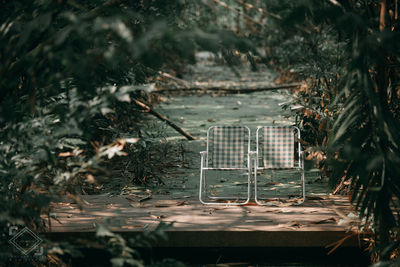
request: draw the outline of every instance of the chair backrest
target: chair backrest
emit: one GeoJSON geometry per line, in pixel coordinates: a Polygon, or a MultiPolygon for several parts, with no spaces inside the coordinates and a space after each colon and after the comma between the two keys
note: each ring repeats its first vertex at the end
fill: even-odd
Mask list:
{"type": "Polygon", "coordinates": [[[297,167],[295,164],[295,142],[298,141],[299,130],[297,127],[289,126],[264,126],[258,128],[256,134],[257,150],[258,154],[257,163],[258,167],[265,168],[293,168],[297,167]]]}
{"type": "Polygon", "coordinates": [[[248,156],[250,149],[250,129],[246,126],[213,126],[208,129],[207,136],[208,165],[209,168],[246,168],[248,165],[248,156]]]}

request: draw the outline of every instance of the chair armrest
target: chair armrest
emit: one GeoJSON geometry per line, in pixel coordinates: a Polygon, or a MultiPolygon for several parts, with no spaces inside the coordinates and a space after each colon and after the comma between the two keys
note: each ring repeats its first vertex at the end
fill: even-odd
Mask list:
{"type": "Polygon", "coordinates": [[[257,151],[251,151],[250,150],[249,155],[252,159],[252,157],[257,157],[258,153],[257,151]]]}
{"type": "Polygon", "coordinates": [[[206,160],[207,156],[208,156],[208,152],[206,151],[202,151],[200,152],[201,158],[202,161],[206,160]]]}
{"type": "Polygon", "coordinates": [[[207,151],[202,151],[200,152],[201,158],[201,165],[202,169],[204,167],[208,167],[207,160],[207,155],[208,155],[207,151]]]}

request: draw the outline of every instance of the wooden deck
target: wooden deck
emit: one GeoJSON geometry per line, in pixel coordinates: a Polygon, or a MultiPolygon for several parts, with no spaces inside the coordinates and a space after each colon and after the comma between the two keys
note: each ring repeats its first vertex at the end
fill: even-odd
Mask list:
{"type": "MultiPolygon", "coordinates": [[[[162,247],[324,247],[347,236],[351,221],[347,219],[347,215],[351,212],[351,208],[346,198],[337,196],[329,196],[308,200],[301,206],[259,206],[252,204],[245,206],[204,206],[195,197],[153,196],[149,199],[140,201],[143,197],[128,195],[120,196],[88,195],[83,197],[83,210],[79,209],[77,204],[67,200],[52,204],[55,219],[51,219],[51,226],[46,234],[51,236],[81,234],[91,234],[96,231],[96,225],[101,224],[115,232],[130,235],[134,235],[143,231],[155,229],[160,222],[174,222],[174,226],[167,231],[169,239],[156,245],[162,247]]],[[[355,236],[344,241],[343,246],[353,247],[358,246],[358,240],[355,236]]]]}

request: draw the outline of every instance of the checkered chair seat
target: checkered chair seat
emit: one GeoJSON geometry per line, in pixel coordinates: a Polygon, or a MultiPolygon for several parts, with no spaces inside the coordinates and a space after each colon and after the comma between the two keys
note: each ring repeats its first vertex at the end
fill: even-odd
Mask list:
{"type": "Polygon", "coordinates": [[[210,167],[215,168],[246,168],[248,163],[247,162],[247,152],[248,154],[247,145],[247,141],[249,137],[248,128],[241,126],[215,126],[210,133],[209,138],[210,167]]]}
{"type": "Polygon", "coordinates": [[[250,129],[246,126],[211,126],[207,132],[207,146],[206,151],[201,151],[200,174],[199,199],[202,204],[225,205],[233,206],[234,205],[244,205],[250,201],[251,193],[251,178],[252,172],[250,154],[254,154],[250,150],[250,129]],[[247,175],[246,179],[247,183],[246,198],[244,195],[244,189],[238,187],[233,195],[227,195],[228,191],[221,188],[219,192],[210,186],[207,186],[207,174],[209,170],[212,170],[211,174],[215,180],[219,175],[214,171],[231,172],[234,178],[245,181],[243,175],[247,175]]]}
{"type": "MultiPolygon", "coordinates": [[[[259,190],[257,177],[258,173],[262,175],[263,172],[259,172],[257,170],[272,170],[295,169],[299,172],[301,188],[301,192],[298,196],[298,198],[294,200],[297,205],[304,203],[306,195],[305,188],[304,161],[303,154],[300,142],[300,128],[293,126],[265,126],[257,128],[256,139],[256,151],[257,159],[255,164],[254,179],[255,200],[258,205],[268,205],[268,201],[283,197],[290,199],[294,196],[291,192],[287,197],[285,193],[276,196],[277,192],[275,188],[275,196],[271,195],[272,191],[270,190],[259,190]]],[[[279,172],[279,178],[282,174],[284,176],[286,172],[279,172]]],[[[298,188],[298,184],[294,184],[294,188],[298,188]]],[[[262,179],[269,178],[261,176],[262,179]]]]}
{"type": "Polygon", "coordinates": [[[294,157],[295,153],[295,136],[293,131],[293,127],[287,126],[273,126],[269,127],[263,127],[260,129],[259,136],[261,142],[258,144],[260,145],[259,149],[261,149],[260,154],[262,166],[260,167],[267,168],[275,168],[279,169],[292,168],[295,166],[295,161],[294,157]]]}

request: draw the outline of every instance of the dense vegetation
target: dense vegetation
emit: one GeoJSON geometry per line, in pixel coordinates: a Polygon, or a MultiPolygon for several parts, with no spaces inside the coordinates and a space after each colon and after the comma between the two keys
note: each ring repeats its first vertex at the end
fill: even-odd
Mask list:
{"type": "MultiPolygon", "coordinates": [[[[381,252],[381,261],[390,264],[399,246],[398,230],[400,223],[400,107],[400,62],[399,9],[397,0],[358,0],[252,1],[230,0],[179,1],[143,0],[139,1],[109,0],[92,0],[88,1],[60,0],[13,1],[1,0],[0,21],[0,197],[0,227],[5,236],[10,225],[20,224],[39,230],[45,223],[40,214],[47,213],[50,199],[60,195],[81,193],[82,188],[89,187],[107,168],[114,156],[127,155],[134,166],[133,180],[139,182],[152,171],[141,163],[150,150],[158,147],[146,133],[147,122],[138,106],[133,103],[135,99],[151,105],[157,98],[147,93],[145,84],[157,77],[159,70],[167,69],[179,77],[185,64],[194,63],[194,51],[205,50],[220,54],[233,70],[240,61],[236,58],[245,54],[255,71],[259,62],[281,71],[281,80],[305,80],[307,84],[297,92],[297,102],[305,107],[300,114],[300,126],[305,133],[304,144],[309,147],[308,153],[329,176],[335,191],[346,189],[357,207],[364,227],[374,231],[381,252]]],[[[141,265],[128,243],[104,229],[99,229],[99,237],[115,258],[114,264],[141,265]]],[[[11,247],[2,242],[1,260],[6,262],[11,252],[11,247]]]]}

